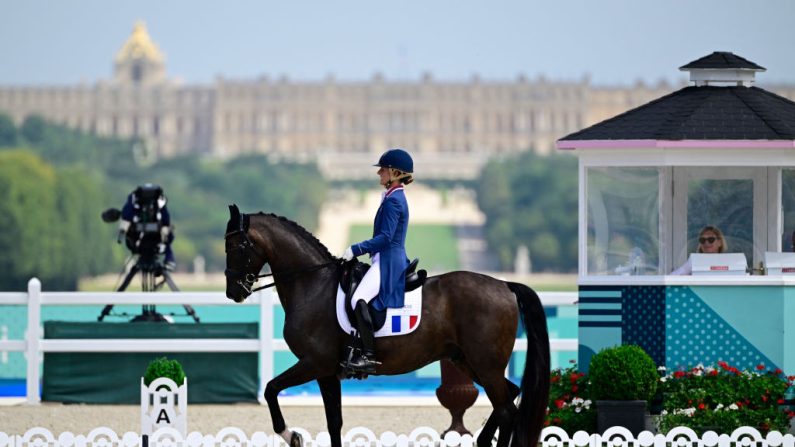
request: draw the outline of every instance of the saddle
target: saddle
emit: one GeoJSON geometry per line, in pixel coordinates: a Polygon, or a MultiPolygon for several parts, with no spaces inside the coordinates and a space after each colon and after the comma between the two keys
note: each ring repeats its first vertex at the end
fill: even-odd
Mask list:
{"type": "MultiPolygon", "coordinates": [[[[340,282],[340,286],[347,297],[351,297],[369,268],[370,265],[354,259],[343,264],[343,272],[340,282]]],[[[407,293],[416,289],[422,286],[427,278],[427,271],[423,269],[416,271],[419,262],[419,258],[415,258],[409,265],[405,272],[406,279],[405,286],[405,292],[407,293]]],[[[368,304],[369,311],[373,322],[373,327],[374,331],[378,331],[385,324],[387,308],[381,311],[376,310],[372,307],[373,301],[368,304]]],[[[345,308],[349,321],[355,321],[354,311],[350,304],[350,300],[347,298],[345,308]]]]}

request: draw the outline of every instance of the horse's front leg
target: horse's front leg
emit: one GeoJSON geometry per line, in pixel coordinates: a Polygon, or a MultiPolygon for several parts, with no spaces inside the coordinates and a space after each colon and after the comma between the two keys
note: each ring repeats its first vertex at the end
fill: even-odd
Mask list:
{"type": "Polygon", "coordinates": [[[342,421],[341,398],[341,384],[339,378],[335,375],[317,379],[319,385],[323,400],[328,429],[332,447],[342,447],[341,436],[342,421]]]}
{"type": "Polygon", "coordinates": [[[302,447],[303,443],[301,436],[297,433],[287,430],[285,421],[278,403],[278,396],[279,392],[287,388],[300,385],[315,379],[315,375],[309,363],[304,360],[299,360],[297,363],[267,383],[264,394],[265,399],[268,405],[271,416],[274,431],[282,437],[287,442],[290,447],[302,447]]]}

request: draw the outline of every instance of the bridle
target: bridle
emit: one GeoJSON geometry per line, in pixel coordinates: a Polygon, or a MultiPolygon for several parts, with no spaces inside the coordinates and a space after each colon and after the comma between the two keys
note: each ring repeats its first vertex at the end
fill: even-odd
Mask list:
{"type": "Polygon", "coordinates": [[[267,257],[257,249],[255,245],[248,236],[248,232],[244,220],[241,215],[239,228],[226,233],[224,237],[226,241],[231,237],[239,234],[242,235],[241,242],[229,250],[225,249],[226,252],[239,250],[243,252],[243,256],[246,260],[242,271],[228,268],[224,271],[225,277],[232,280],[246,292],[246,296],[250,295],[254,292],[268,288],[276,285],[275,276],[273,282],[256,288],[252,288],[254,283],[260,278],[271,277],[277,274],[282,275],[290,275],[290,279],[297,276],[301,273],[316,271],[329,266],[340,264],[343,260],[335,258],[333,260],[310,267],[263,274],[250,273],[253,268],[254,255],[266,264],[268,263],[267,257]]]}

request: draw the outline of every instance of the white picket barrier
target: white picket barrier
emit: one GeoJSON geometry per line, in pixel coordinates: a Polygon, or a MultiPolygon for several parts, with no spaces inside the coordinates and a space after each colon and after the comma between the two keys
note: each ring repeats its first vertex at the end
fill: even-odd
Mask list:
{"type": "MultiPolygon", "coordinates": [[[[0,340],[0,352],[15,351],[25,352],[27,361],[26,394],[28,404],[40,403],[39,389],[40,371],[42,354],[46,352],[258,352],[260,364],[260,397],[267,382],[273,378],[273,352],[290,350],[284,340],[273,337],[273,306],[281,304],[272,288],[257,292],[242,303],[236,303],[226,298],[224,292],[157,292],[155,299],[153,293],[141,292],[41,292],[41,282],[36,278],[29,280],[27,293],[0,292],[0,305],[23,305],[27,307],[27,327],[24,340],[0,340]],[[153,297],[158,305],[235,305],[259,306],[259,339],[62,339],[52,340],[44,339],[41,324],[41,307],[47,305],[126,305],[153,304],[153,297]]],[[[576,304],[578,292],[538,292],[544,307],[572,306],[576,304]]],[[[567,339],[550,339],[551,351],[576,351],[578,347],[577,338],[567,339]]],[[[526,351],[528,342],[524,339],[516,339],[514,351],[526,351]]]]}
{"type": "MultiPolygon", "coordinates": [[[[250,436],[238,428],[228,426],[214,434],[190,433],[184,436],[172,428],[161,428],[145,439],[139,433],[129,432],[120,435],[106,427],[96,428],[86,435],[64,432],[56,436],[46,428],[35,427],[20,435],[0,432],[0,447],[199,447],[212,446],[235,447],[282,447],[286,445],[280,435],[254,431],[250,436]]],[[[677,427],[665,434],[656,434],[646,431],[640,433],[636,439],[626,428],[614,427],[601,434],[590,434],[580,430],[571,437],[560,427],[546,427],[541,434],[540,445],[544,447],[596,447],[600,446],[627,447],[794,447],[795,436],[774,431],[763,435],[753,427],[741,427],[728,434],[718,434],[709,430],[700,437],[691,428],[677,427]]],[[[473,447],[479,431],[470,436],[451,432],[442,437],[438,431],[428,427],[418,427],[408,434],[397,434],[388,430],[379,436],[366,427],[355,427],[344,433],[341,439],[345,447],[473,447]]],[[[329,447],[331,443],[328,432],[322,432],[314,436],[302,428],[290,428],[302,435],[305,447],[329,447]]]]}

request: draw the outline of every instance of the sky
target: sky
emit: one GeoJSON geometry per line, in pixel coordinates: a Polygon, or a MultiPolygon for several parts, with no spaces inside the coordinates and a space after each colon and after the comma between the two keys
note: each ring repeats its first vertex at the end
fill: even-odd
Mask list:
{"type": "Polygon", "coordinates": [[[476,75],[485,80],[513,80],[520,76],[575,81],[587,78],[595,85],[630,85],[640,80],[653,85],[662,80],[675,83],[688,78],[677,68],[714,51],[731,51],[768,69],[756,77],[760,83],[795,83],[795,0],[591,0],[483,0],[409,0],[385,2],[375,0],[271,1],[140,0],[136,1],[90,0],[0,0],[0,85],[66,85],[112,78],[113,58],[131,32],[137,19],[145,22],[152,38],[166,56],[167,75],[188,84],[210,84],[217,78],[250,80],[265,76],[315,82],[331,76],[340,81],[366,81],[378,72],[388,80],[417,80],[426,72],[439,81],[465,81],[476,75]]]}

